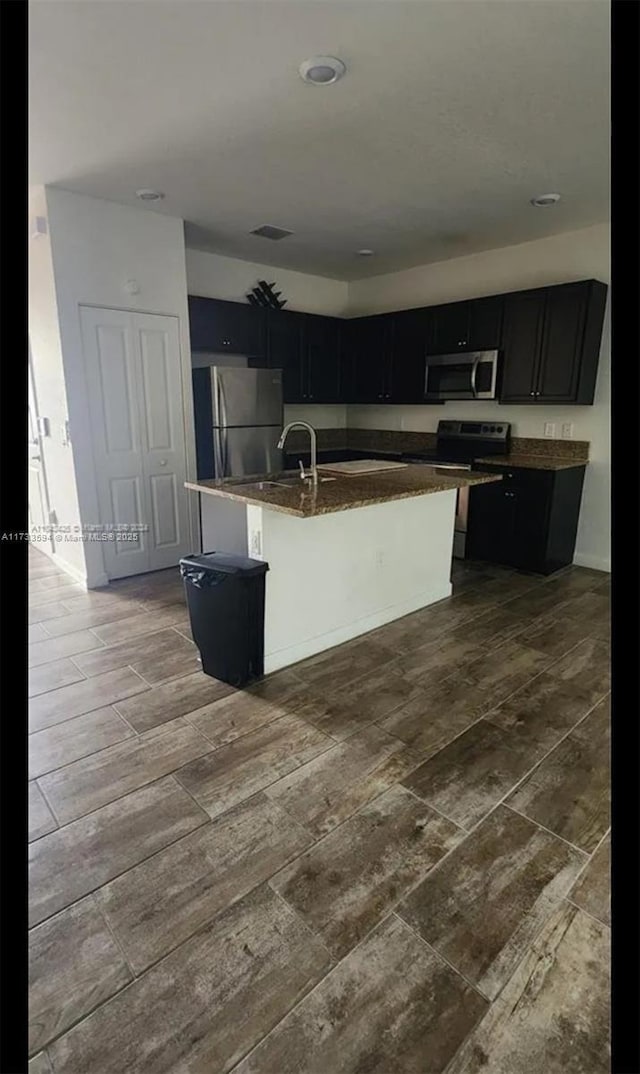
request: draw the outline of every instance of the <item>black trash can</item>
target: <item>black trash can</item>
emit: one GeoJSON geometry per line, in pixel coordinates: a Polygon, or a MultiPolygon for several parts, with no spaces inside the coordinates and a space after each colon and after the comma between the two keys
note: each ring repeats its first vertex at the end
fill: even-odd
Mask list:
{"type": "Polygon", "coordinates": [[[184,583],[194,641],[200,652],[203,670],[206,674],[237,687],[241,687],[264,674],[264,632],[265,574],[268,569],[268,563],[236,555],[219,552],[212,553],[186,556],[180,562],[180,570],[184,583]]]}

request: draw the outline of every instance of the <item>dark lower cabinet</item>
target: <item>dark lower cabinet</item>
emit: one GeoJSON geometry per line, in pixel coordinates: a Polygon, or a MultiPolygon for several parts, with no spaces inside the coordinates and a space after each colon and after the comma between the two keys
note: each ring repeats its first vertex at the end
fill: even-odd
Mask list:
{"type": "Polygon", "coordinates": [[[503,475],[500,482],[470,487],[466,558],[485,561],[546,575],[572,563],[573,559],[585,470],[584,466],[555,471],[514,468],[510,470],[482,463],[476,469],[503,475]]]}

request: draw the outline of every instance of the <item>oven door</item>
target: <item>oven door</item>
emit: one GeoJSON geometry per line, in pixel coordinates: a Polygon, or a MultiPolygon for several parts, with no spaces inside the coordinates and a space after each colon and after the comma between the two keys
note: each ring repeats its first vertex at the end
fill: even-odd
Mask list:
{"type": "Polygon", "coordinates": [[[470,352],[463,354],[428,356],[426,360],[425,377],[425,400],[485,399],[494,399],[496,395],[498,351],[487,352],[470,352]]]}

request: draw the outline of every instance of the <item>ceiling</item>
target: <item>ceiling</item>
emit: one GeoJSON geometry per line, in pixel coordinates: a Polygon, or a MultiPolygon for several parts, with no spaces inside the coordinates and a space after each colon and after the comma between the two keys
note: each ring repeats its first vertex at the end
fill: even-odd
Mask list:
{"type": "Polygon", "coordinates": [[[355,279],[537,238],[606,220],[609,214],[609,0],[219,0],[32,0],[30,7],[30,180],[141,207],[133,192],[142,186],[163,190],[166,199],[144,209],[184,217],[188,246],[340,279],[355,279]],[[338,55],[348,66],[343,80],[329,87],[308,86],[297,75],[300,61],[315,54],[338,55]],[[263,223],[285,228],[295,234],[277,242],[247,234],[263,223]],[[530,197],[551,191],[563,194],[561,203],[546,209],[532,208],[530,197]],[[375,257],[357,257],[360,248],[374,249],[375,257]]]}

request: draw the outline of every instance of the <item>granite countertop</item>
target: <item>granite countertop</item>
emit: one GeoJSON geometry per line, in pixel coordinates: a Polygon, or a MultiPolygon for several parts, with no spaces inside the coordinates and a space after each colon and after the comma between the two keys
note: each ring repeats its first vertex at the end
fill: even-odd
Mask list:
{"type": "Polygon", "coordinates": [[[507,468],[522,468],[544,470],[560,470],[577,467],[587,466],[588,459],[580,458],[573,458],[569,456],[560,456],[510,453],[504,456],[481,457],[474,460],[475,464],[489,464],[507,468]]]}
{"type": "Polygon", "coordinates": [[[267,483],[285,479],[299,478],[299,471],[286,471],[275,474],[261,475],[239,481],[235,478],[211,479],[185,483],[185,487],[203,494],[208,494],[263,507],[302,518],[337,512],[400,499],[426,495],[458,488],[503,480],[500,475],[479,472],[443,470],[433,466],[412,464],[403,469],[388,470],[364,475],[341,476],[319,482],[315,491],[311,486],[300,487],[301,482],[286,487],[267,483]]]}

